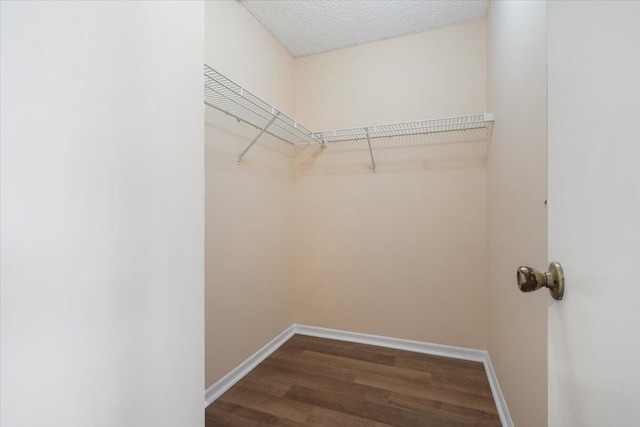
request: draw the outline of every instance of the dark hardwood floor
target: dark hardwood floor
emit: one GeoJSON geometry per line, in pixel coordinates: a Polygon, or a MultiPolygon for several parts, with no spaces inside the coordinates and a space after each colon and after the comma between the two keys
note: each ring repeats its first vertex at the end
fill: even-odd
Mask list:
{"type": "Polygon", "coordinates": [[[311,426],[320,427],[447,426],[454,425],[501,426],[483,365],[478,363],[347,342],[295,335],[268,358],[205,410],[206,426],[311,426]]]}

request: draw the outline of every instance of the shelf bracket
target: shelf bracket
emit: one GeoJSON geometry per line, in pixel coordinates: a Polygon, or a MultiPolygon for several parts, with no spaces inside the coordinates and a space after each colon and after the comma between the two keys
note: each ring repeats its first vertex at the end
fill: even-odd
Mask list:
{"type": "Polygon", "coordinates": [[[368,146],[370,153],[373,170],[374,175],[376,172],[376,167],[374,158],[370,141],[369,130],[369,128],[365,128],[366,132],[368,146]]]}
{"type": "Polygon", "coordinates": [[[240,165],[242,158],[257,141],[267,130],[276,119],[279,116],[280,112],[276,111],[273,117],[261,131],[244,150],[239,154],[237,162],[239,166],[240,165]]]}

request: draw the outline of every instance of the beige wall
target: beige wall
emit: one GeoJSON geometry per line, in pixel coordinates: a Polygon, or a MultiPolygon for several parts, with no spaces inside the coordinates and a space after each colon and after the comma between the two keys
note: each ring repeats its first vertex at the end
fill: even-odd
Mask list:
{"type": "Polygon", "coordinates": [[[515,282],[516,268],[521,265],[528,265],[546,271],[547,263],[547,215],[545,204],[547,189],[547,93],[546,2],[491,2],[488,19],[488,109],[496,112],[496,122],[488,156],[488,195],[490,258],[490,281],[489,352],[514,423],[518,426],[543,426],[547,424],[547,305],[548,292],[520,293],[515,282]]]}
{"type": "Polygon", "coordinates": [[[203,425],[202,380],[204,373],[204,248],[204,173],[201,80],[203,53],[203,2],[0,2],[1,165],[0,366],[0,426],[27,427],[42,425],[76,427],[151,426],[166,427],[203,425]]]}
{"type": "MultiPolygon", "coordinates": [[[[378,174],[372,174],[366,143],[346,144],[321,150],[306,150],[297,160],[294,261],[295,321],[299,323],[474,348],[487,348],[487,267],[485,143],[476,141],[446,145],[436,144],[447,136],[383,140],[374,143],[378,174]]],[[[419,34],[298,59],[296,63],[297,118],[313,130],[485,112],[486,62],[486,22],[482,20],[419,34]]]]}
{"type": "MultiPolygon", "coordinates": [[[[292,215],[294,178],[292,153],[288,151],[287,145],[266,135],[246,154],[240,167],[236,163],[237,156],[259,131],[207,106],[205,114],[206,202],[206,388],[212,384],[292,324],[292,215]]],[[[287,113],[293,110],[293,84],[294,60],[238,1],[205,2],[205,62],[287,113]]]]}
{"type": "Polygon", "coordinates": [[[412,35],[296,59],[296,93],[297,105],[296,118],[306,126],[315,131],[365,125],[407,121],[484,112],[486,92],[486,20],[479,20],[412,35]]]}
{"type": "Polygon", "coordinates": [[[205,62],[221,73],[246,87],[254,93],[286,114],[292,115],[294,111],[294,94],[292,84],[294,77],[294,59],[268,32],[238,0],[206,0],[205,5],[205,62]]]}

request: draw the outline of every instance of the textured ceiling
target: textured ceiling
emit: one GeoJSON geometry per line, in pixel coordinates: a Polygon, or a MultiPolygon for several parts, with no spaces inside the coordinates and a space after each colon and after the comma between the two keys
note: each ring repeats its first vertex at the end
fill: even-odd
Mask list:
{"type": "Polygon", "coordinates": [[[242,0],[243,4],[274,37],[295,57],[304,56],[424,31],[428,29],[485,17],[490,0],[450,0],[446,1],[426,0],[365,1],[355,0],[331,1],[323,0],[313,1],[295,0],[291,1],[275,0],[242,0]]]}

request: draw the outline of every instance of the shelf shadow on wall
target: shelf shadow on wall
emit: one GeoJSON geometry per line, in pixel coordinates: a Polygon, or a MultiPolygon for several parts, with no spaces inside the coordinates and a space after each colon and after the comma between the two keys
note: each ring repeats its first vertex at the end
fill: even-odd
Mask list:
{"type": "MultiPolygon", "coordinates": [[[[482,129],[478,130],[456,131],[447,132],[371,139],[371,145],[377,168],[377,173],[391,172],[395,173],[419,171],[421,170],[482,168],[486,166],[487,149],[491,134],[489,130],[482,129]]],[[[317,147],[307,147],[296,158],[296,174],[301,175],[320,175],[333,174],[342,175],[372,173],[372,167],[367,140],[359,140],[330,143],[327,148],[317,147]]]]}
{"type": "MultiPolygon", "coordinates": [[[[435,133],[384,137],[371,139],[371,145],[377,168],[377,173],[398,173],[424,170],[481,168],[486,166],[486,155],[492,128],[460,130],[435,133]]],[[[265,151],[284,157],[295,163],[295,175],[346,175],[371,174],[372,168],[367,140],[363,139],[330,143],[325,148],[318,144],[292,145],[274,136],[265,133],[243,159],[241,165],[273,175],[282,173],[269,155],[265,155],[265,151]]],[[[235,165],[238,155],[255,137],[262,130],[209,106],[205,105],[205,125],[207,150],[211,149],[213,144],[220,149],[220,155],[224,155],[225,161],[235,165]],[[213,136],[208,132],[216,132],[213,136]]]]}
{"type": "MultiPolygon", "coordinates": [[[[261,129],[238,119],[205,104],[205,127],[216,131],[229,137],[220,142],[233,144],[238,150],[238,154],[260,133],[261,129]],[[238,140],[242,140],[243,145],[238,143],[238,140]]],[[[258,149],[264,149],[272,151],[293,159],[308,146],[295,146],[280,139],[272,135],[265,133],[260,138],[251,150],[258,149]]]]}

